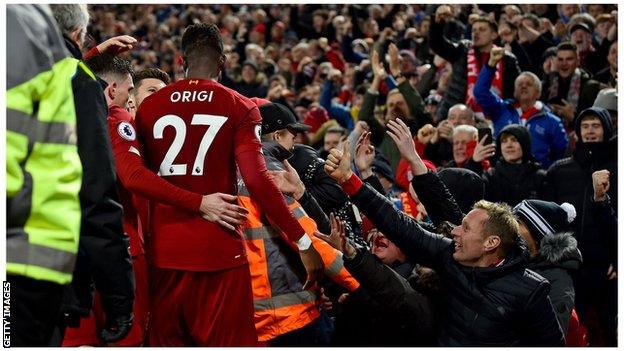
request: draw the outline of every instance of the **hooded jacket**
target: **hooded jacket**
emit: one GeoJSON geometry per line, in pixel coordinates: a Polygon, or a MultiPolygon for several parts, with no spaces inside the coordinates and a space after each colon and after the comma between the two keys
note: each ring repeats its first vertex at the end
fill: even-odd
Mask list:
{"type": "Polygon", "coordinates": [[[482,175],[485,183],[485,199],[494,202],[505,202],[513,207],[524,199],[534,199],[538,197],[546,173],[535,160],[534,156],[531,153],[531,140],[528,129],[523,126],[513,124],[507,126],[498,134],[496,142],[496,154],[501,156],[493,168],[491,168],[482,175]],[[503,133],[512,135],[517,139],[521,146],[523,155],[521,163],[517,164],[508,163],[502,156],[501,149],[501,141],[503,133]]]}
{"type": "Polygon", "coordinates": [[[549,108],[542,103],[538,101],[539,111],[527,120],[522,120],[514,100],[504,100],[490,91],[491,84],[495,74],[495,69],[486,64],[481,70],[474,88],[474,95],[477,101],[482,107],[485,115],[490,116],[494,125],[494,134],[496,139],[505,126],[512,124],[521,124],[527,127],[531,136],[531,152],[543,168],[547,168],[555,161],[563,157],[568,144],[568,139],[561,119],[551,112],[549,108]]]}
{"type": "Polygon", "coordinates": [[[577,242],[572,232],[566,232],[544,237],[540,242],[538,255],[530,261],[528,268],[536,272],[548,280],[551,286],[549,296],[558,319],[559,323],[564,331],[568,330],[569,321],[574,304],[575,292],[571,275],[580,267],[582,261],[581,254],[577,247],[577,242]]]}
{"type": "Polygon", "coordinates": [[[558,203],[567,202],[575,206],[577,215],[572,224],[574,234],[584,258],[584,268],[600,269],[606,271],[609,265],[617,260],[616,248],[608,244],[609,240],[601,230],[592,210],[593,189],[592,178],[592,173],[598,170],[607,169],[610,173],[610,188],[608,192],[612,204],[617,205],[617,142],[613,138],[613,128],[608,111],[597,107],[592,107],[581,112],[575,121],[575,131],[580,139],[580,126],[582,119],[589,115],[597,116],[601,121],[604,132],[604,141],[597,143],[584,143],[581,139],[577,143],[572,157],[565,158],[555,163],[548,169],[543,189],[542,199],[558,203]]]}

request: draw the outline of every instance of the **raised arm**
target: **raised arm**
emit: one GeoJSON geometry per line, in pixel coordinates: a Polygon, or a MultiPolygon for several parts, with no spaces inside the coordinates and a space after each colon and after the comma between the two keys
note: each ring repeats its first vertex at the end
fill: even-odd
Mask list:
{"type": "Polygon", "coordinates": [[[338,181],[357,207],[367,216],[376,227],[390,238],[408,256],[428,266],[437,267],[443,260],[444,256],[441,252],[448,251],[453,244],[451,240],[424,230],[415,220],[396,209],[388,199],[361,181],[351,170],[351,158],[347,141],[342,150],[332,149],[325,165],[326,172],[333,178],[338,181]]]}

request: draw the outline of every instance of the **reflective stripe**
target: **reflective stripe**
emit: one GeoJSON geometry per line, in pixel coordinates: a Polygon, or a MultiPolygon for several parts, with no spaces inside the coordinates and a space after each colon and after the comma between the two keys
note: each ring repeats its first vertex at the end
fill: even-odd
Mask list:
{"type": "Polygon", "coordinates": [[[295,203],[295,199],[292,197],[288,195],[284,194],[284,199],[289,206],[295,203]]]}
{"type": "Polygon", "coordinates": [[[317,299],[316,295],[310,290],[305,290],[282,295],[275,296],[271,298],[256,300],[254,300],[254,307],[255,311],[261,311],[270,310],[312,302],[316,301],[317,299]]]}
{"type": "Polygon", "coordinates": [[[341,269],[345,266],[344,265],[343,259],[341,254],[337,254],[335,259],[334,259],[330,265],[325,267],[325,271],[328,276],[331,277],[335,276],[340,273],[341,269]]]}
{"type": "Polygon", "coordinates": [[[305,210],[301,207],[297,207],[292,210],[292,212],[295,218],[298,220],[308,215],[306,213],[305,210]]]}
{"type": "Polygon", "coordinates": [[[27,234],[21,229],[9,229],[7,232],[7,263],[13,263],[43,267],[55,271],[72,275],[76,259],[76,254],[71,252],[65,251],[28,242],[27,234]]]}
{"type": "Polygon", "coordinates": [[[277,231],[270,226],[264,226],[257,228],[244,228],[243,233],[246,240],[252,240],[265,239],[277,237],[281,236],[277,231]]]}
{"type": "Polygon", "coordinates": [[[76,135],[75,126],[71,124],[62,122],[46,122],[38,120],[36,118],[18,110],[7,108],[7,130],[23,135],[27,136],[30,142],[35,143],[65,144],[76,145],[76,135]]]}

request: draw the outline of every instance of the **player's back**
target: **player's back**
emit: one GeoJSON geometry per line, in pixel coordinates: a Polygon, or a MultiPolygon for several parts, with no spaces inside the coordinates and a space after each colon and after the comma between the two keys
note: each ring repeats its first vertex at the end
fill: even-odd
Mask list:
{"type": "MultiPolygon", "coordinates": [[[[169,182],[187,190],[205,195],[217,192],[236,194],[236,177],[235,152],[242,149],[240,145],[251,141],[240,138],[254,139],[253,134],[239,133],[242,128],[254,130],[260,122],[255,104],[246,98],[212,80],[196,79],[185,79],[164,88],[147,98],[141,105],[137,114],[136,122],[143,145],[147,166],[169,182]]],[[[150,240],[151,255],[156,265],[165,268],[192,270],[215,270],[233,267],[245,263],[245,253],[243,243],[239,235],[220,226],[202,219],[198,213],[188,213],[181,209],[155,203],[151,224],[153,236],[150,240]]]]}

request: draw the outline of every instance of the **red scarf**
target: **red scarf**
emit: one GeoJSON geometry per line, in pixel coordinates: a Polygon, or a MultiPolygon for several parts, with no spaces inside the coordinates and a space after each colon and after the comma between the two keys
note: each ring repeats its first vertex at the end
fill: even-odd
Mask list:
{"type": "MultiPolygon", "coordinates": [[[[477,103],[473,93],[474,85],[475,85],[482,66],[488,62],[489,58],[489,53],[481,53],[477,59],[474,48],[471,45],[467,55],[467,82],[466,105],[472,108],[474,112],[482,113],[482,108],[477,103]]],[[[497,95],[502,97],[503,85],[503,58],[498,62],[496,69],[496,73],[492,82],[491,88],[497,95]]]]}
{"type": "Polygon", "coordinates": [[[521,109],[520,105],[516,101],[515,107],[520,117],[520,121],[522,125],[525,125],[526,121],[527,121],[533,116],[541,111],[543,107],[543,105],[540,101],[536,101],[536,103],[524,112],[521,109]]]}

